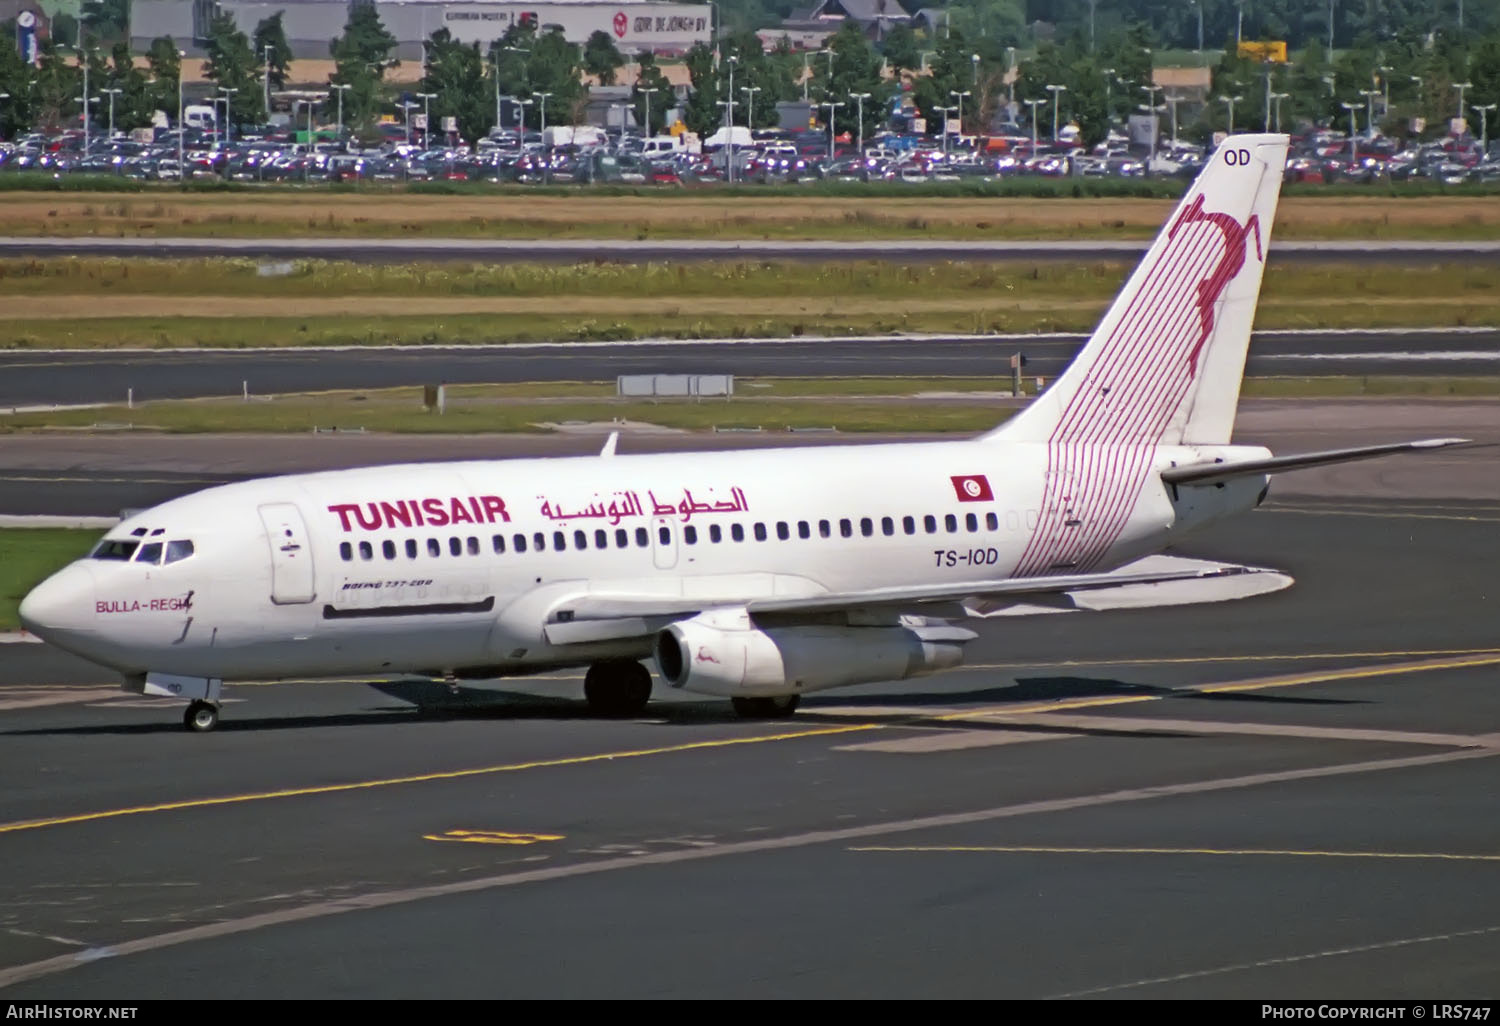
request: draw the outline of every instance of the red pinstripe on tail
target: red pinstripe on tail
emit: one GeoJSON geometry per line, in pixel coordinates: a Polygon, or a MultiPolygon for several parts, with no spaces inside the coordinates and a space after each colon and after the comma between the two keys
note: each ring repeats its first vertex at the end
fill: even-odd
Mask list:
{"type": "Polygon", "coordinates": [[[1150,475],[1157,447],[1164,444],[1228,443],[1240,383],[1285,157],[1285,136],[1233,136],[1220,147],[1178,207],[1084,348],[1052,388],[1021,414],[984,437],[989,441],[1046,444],[1048,455],[1047,481],[1038,523],[1014,572],[1019,576],[1091,570],[1099,565],[1123,530],[1150,475]]]}

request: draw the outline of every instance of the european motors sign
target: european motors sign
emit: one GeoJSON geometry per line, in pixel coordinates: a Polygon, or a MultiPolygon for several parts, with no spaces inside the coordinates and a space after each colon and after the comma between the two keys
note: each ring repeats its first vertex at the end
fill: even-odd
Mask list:
{"type": "Polygon", "coordinates": [[[501,37],[512,25],[532,23],[541,31],[552,25],[560,26],[568,41],[582,45],[594,31],[605,31],[627,55],[643,50],[685,51],[698,42],[709,42],[711,27],[711,9],[704,5],[646,2],[622,3],[532,3],[520,0],[506,3],[445,5],[441,10],[441,21],[456,41],[488,43],[501,37]]]}

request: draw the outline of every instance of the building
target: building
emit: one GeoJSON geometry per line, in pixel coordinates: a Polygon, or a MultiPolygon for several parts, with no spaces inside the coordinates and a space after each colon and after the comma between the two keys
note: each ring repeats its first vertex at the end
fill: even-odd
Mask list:
{"type": "MultiPolygon", "coordinates": [[[[445,27],[455,40],[489,45],[517,23],[531,23],[543,29],[556,25],[572,43],[583,44],[594,31],[607,31],[626,55],[649,51],[664,55],[684,53],[696,43],[710,40],[712,10],[705,4],[672,3],[659,0],[622,0],[610,3],[589,0],[477,0],[468,3],[444,0],[373,0],[383,25],[398,40],[393,56],[404,61],[421,61],[425,39],[445,27]]],[[[251,36],[257,23],[279,12],[295,58],[328,58],[331,40],[342,35],[352,3],[370,0],[133,0],[131,36],[132,47],[143,51],[155,37],[170,36],[194,56],[202,55],[208,27],[216,10],[230,14],[241,31],[251,36]]]]}

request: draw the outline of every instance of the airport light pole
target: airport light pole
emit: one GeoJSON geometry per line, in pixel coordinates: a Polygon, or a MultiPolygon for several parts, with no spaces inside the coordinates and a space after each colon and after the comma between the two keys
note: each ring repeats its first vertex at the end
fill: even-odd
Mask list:
{"type": "Polygon", "coordinates": [[[1067,91],[1067,85],[1049,84],[1044,88],[1053,94],[1053,132],[1052,139],[1054,143],[1057,141],[1059,129],[1060,93],[1067,91]]]}
{"type": "Polygon", "coordinates": [[[948,154],[948,114],[957,110],[956,106],[941,106],[934,108],[943,114],[943,122],[941,131],[943,154],[946,161],[948,154]]]}
{"type": "Polygon", "coordinates": [[[1390,74],[1393,69],[1389,66],[1383,65],[1376,69],[1380,74],[1380,80],[1379,85],[1383,87],[1382,116],[1389,116],[1389,110],[1390,74]]]}
{"type": "Polygon", "coordinates": [[[836,110],[847,105],[844,101],[830,101],[820,105],[828,107],[830,114],[830,162],[836,159],[837,134],[836,129],[836,110]]]}
{"type": "Polygon", "coordinates": [[[727,150],[726,181],[732,185],[734,178],[734,128],[733,111],[735,105],[734,94],[734,72],[738,62],[738,55],[732,53],[727,60],[729,67],[728,74],[729,84],[728,93],[729,99],[726,106],[727,132],[727,150]]]}
{"type": "Polygon", "coordinates": [[[1243,96],[1228,96],[1220,94],[1217,98],[1226,104],[1228,109],[1228,130],[1226,134],[1230,135],[1234,134],[1234,104],[1242,100],[1243,96]]]}
{"type": "Polygon", "coordinates": [[[753,134],[753,128],[754,94],[762,90],[761,86],[743,86],[740,91],[747,94],[747,127],[753,134]]]}
{"type": "Polygon", "coordinates": [[[973,73],[971,87],[977,91],[979,70],[981,58],[978,53],[971,54],[971,61],[973,73]]]}
{"type": "Polygon", "coordinates": [[[1367,90],[1363,90],[1362,93],[1367,99],[1367,130],[1373,135],[1375,123],[1374,116],[1374,100],[1381,95],[1380,91],[1374,88],[1367,90]]]}
{"type": "Polygon", "coordinates": [[[1487,113],[1496,109],[1497,103],[1492,103],[1485,105],[1472,105],[1472,109],[1480,113],[1481,117],[1481,160],[1486,159],[1488,155],[1487,134],[1487,113]]]}
{"type": "Polygon", "coordinates": [[[271,64],[271,56],[275,49],[273,45],[268,44],[263,47],[264,62],[263,81],[263,106],[267,121],[269,123],[270,112],[269,89],[269,75],[271,64]]]}
{"type": "Polygon", "coordinates": [[[108,140],[113,140],[115,132],[114,125],[115,101],[115,97],[121,94],[123,90],[117,87],[113,87],[100,90],[101,93],[109,96],[108,140]]]}
{"type": "Polygon", "coordinates": [[[415,95],[423,101],[424,118],[423,141],[424,147],[431,149],[430,143],[431,139],[430,105],[429,104],[430,100],[438,96],[434,93],[421,93],[415,95]]]}
{"type": "Polygon", "coordinates": [[[1184,98],[1174,95],[1169,95],[1164,98],[1169,106],[1171,122],[1171,138],[1174,153],[1178,145],[1177,122],[1176,109],[1177,103],[1181,102],[1184,98]]]}
{"type": "Polygon", "coordinates": [[[1462,119],[1464,106],[1463,100],[1465,90],[1472,88],[1472,82],[1463,82],[1454,84],[1458,92],[1458,106],[1457,117],[1462,119]]]}
{"type": "Polygon", "coordinates": [[[1037,107],[1048,101],[1041,99],[1029,99],[1022,102],[1031,109],[1032,133],[1032,152],[1034,156],[1038,143],[1037,112],[1037,107]]]}
{"type": "Polygon", "coordinates": [[[340,142],[342,142],[342,110],[344,93],[352,88],[352,84],[343,83],[345,84],[333,84],[332,87],[337,93],[337,132],[340,142]]]}
{"type": "Polygon", "coordinates": [[[956,108],[958,124],[959,129],[958,134],[962,137],[963,131],[963,101],[964,97],[972,95],[972,91],[956,91],[950,91],[950,97],[956,100],[956,108]]]}
{"type": "Polygon", "coordinates": [[[648,138],[654,135],[652,128],[650,115],[651,95],[660,90],[659,87],[650,87],[639,89],[645,99],[645,122],[643,135],[648,138]]]}
{"type": "Polygon", "coordinates": [[[184,154],[184,141],[185,127],[183,123],[183,95],[181,62],[187,54],[182,50],[178,50],[179,65],[177,79],[177,97],[178,101],[177,120],[178,148],[178,163],[179,185],[183,184],[185,177],[184,154]]]}
{"type": "Polygon", "coordinates": [[[1283,93],[1280,92],[1272,94],[1272,99],[1275,104],[1275,129],[1278,133],[1282,131],[1280,121],[1280,108],[1282,100],[1290,97],[1290,93],[1283,93]]]}
{"type": "Polygon", "coordinates": [[[539,100],[540,120],[540,130],[543,138],[544,154],[544,185],[550,181],[551,145],[547,143],[546,128],[546,99],[554,94],[549,91],[535,93],[534,97],[539,100]]]}
{"type": "Polygon", "coordinates": [[[225,130],[224,134],[226,147],[232,142],[232,117],[230,107],[233,94],[237,93],[240,89],[236,88],[220,87],[220,92],[224,94],[225,114],[225,130]]]}
{"type": "Polygon", "coordinates": [[[867,92],[849,94],[851,98],[856,101],[857,109],[857,155],[862,159],[864,155],[863,142],[863,114],[862,105],[864,99],[870,98],[871,94],[867,92]]]}
{"type": "MultiPolygon", "coordinates": [[[[403,100],[400,105],[403,110],[403,116],[405,131],[405,143],[409,146],[411,141],[410,128],[410,113],[411,109],[419,105],[413,101],[403,100]]],[[[310,127],[311,119],[309,116],[309,143],[311,140],[311,129],[310,127]]]]}
{"type": "Polygon", "coordinates": [[[1351,130],[1350,134],[1351,150],[1351,165],[1357,167],[1358,163],[1357,146],[1357,122],[1356,113],[1360,104],[1356,102],[1341,101],[1341,106],[1349,112],[1351,130]]]}

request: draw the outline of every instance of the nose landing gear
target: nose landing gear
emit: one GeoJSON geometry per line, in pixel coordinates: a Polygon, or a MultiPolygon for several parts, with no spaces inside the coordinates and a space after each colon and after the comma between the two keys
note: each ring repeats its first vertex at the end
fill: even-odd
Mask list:
{"type": "Polygon", "coordinates": [[[194,700],[188,705],[184,715],[184,726],[191,732],[207,732],[215,729],[219,720],[219,706],[210,702],[199,700],[194,700]]]}

